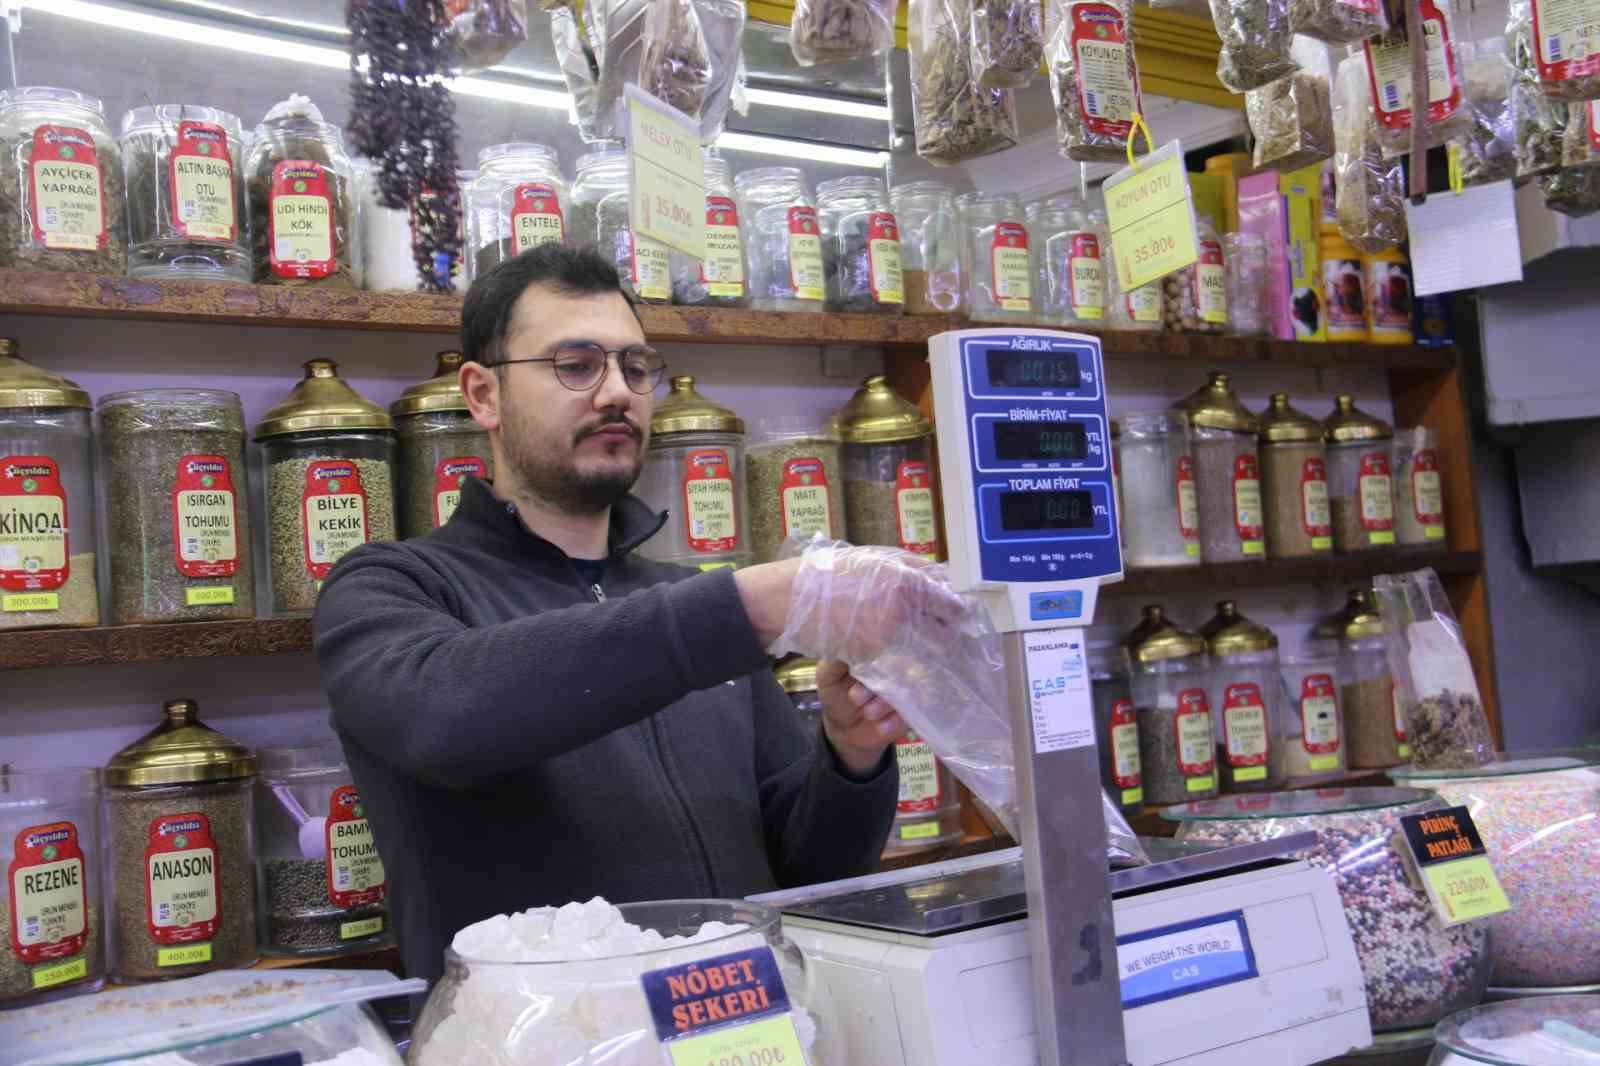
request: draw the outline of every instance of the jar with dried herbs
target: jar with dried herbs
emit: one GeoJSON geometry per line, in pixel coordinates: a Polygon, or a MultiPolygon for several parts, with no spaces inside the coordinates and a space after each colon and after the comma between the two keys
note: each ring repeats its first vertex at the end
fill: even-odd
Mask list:
{"type": "Polygon", "coordinates": [[[1226,373],[1214,371],[1208,375],[1208,383],[1180,401],[1176,406],[1189,420],[1189,445],[1194,461],[1197,488],[1201,558],[1205,563],[1253,561],[1266,559],[1260,464],[1257,449],[1257,419],[1238,398],[1226,373]]]}
{"type": "Polygon", "coordinates": [[[327,359],[312,359],[305,364],[305,375],[284,401],[270,409],[255,429],[255,439],[261,444],[267,480],[269,570],[277,615],[310,612],[325,578],[342,556],[365,543],[396,538],[393,483],[394,436],[392,419],[382,407],[365,399],[337,375],[337,363],[327,359]]]}
{"type": "Polygon", "coordinates": [[[635,238],[631,228],[629,162],[625,148],[608,144],[579,158],[571,195],[571,225],[574,244],[592,246],[613,263],[625,288],[641,303],[668,304],[672,298],[668,247],[647,238],[635,238]]]}
{"type": "Polygon", "coordinates": [[[846,516],[841,465],[841,444],[835,433],[805,416],[783,415],[761,419],[757,438],[747,449],[746,474],[753,556],[757,564],[774,560],[788,537],[808,538],[818,534],[828,539],[846,539],[846,516]]]}
{"type": "Polygon", "coordinates": [[[324,122],[320,110],[305,96],[295,94],[273,106],[254,131],[248,165],[255,280],[258,284],[354,287],[356,283],[356,216],[352,165],[345,151],[340,128],[324,122]]]}
{"type": "Polygon", "coordinates": [[[213,280],[250,281],[252,272],[242,130],[237,115],[201,105],[155,105],[136,108],[123,117],[120,143],[126,180],[129,229],[128,272],[133,277],[174,277],[213,280]]]}
{"type": "Polygon", "coordinates": [[[941,182],[923,181],[894,186],[891,191],[891,206],[900,228],[901,248],[906,313],[913,315],[951,314],[961,308],[964,295],[960,256],[960,238],[954,190],[941,182]]]}
{"type": "Polygon", "coordinates": [[[1228,333],[1233,336],[1262,337],[1271,335],[1271,315],[1268,278],[1268,247],[1265,237],[1260,233],[1238,232],[1223,235],[1221,239],[1226,270],[1226,297],[1229,322],[1228,333]]]}
{"type": "Polygon", "coordinates": [[[1026,324],[1035,321],[1036,308],[1033,290],[1029,231],[1019,198],[1015,195],[974,192],[957,197],[957,208],[962,230],[962,271],[967,280],[966,310],[974,320],[1026,324]]]}
{"type": "Polygon", "coordinates": [[[1116,641],[1098,641],[1089,644],[1088,662],[1097,749],[1103,789],[1113,802],[1127,812],[1139,811],[1144,805],[1137,713],[1130,686],[1131,666],[1126,648],[1116,641]]]}
{"type": "Polygon", "coordinates": [[[790,51],[799,65],[806,67],[821,63],[866,59],[891,51],[895,43],[896,0],[797,0],[792,14],[789,37],[790,51]]]}
{"type": "Polygon", "coordinates": [[[247,967],[257,960],[254,813],[255,758],[249,749],[199,722],[197,702],[183,698],[164,703],[162,723],[112,757],[103,773],[108,846],[111,868],[109,957],[113,979],[123,983],[190,976],[215,969],[247,967]]]}
{"type": "Polygon", "coordinates": [[[750,304],[745,269],[745,232],[742,227],[729,163],[709,149],[703,149],[703,169],[706,185],[706,215],[704,257],[698,261],[676,251],[669,252],[673,303],[681,305],[727,307],[745,307],[750,304]]]}
{"type": "Polygon", "coordinates": [[[1224,86],[1236,93],[1243,93],[1263,86],[1293,73],[1297,64],[1291,55],[1292,37],[1289,14],[1289,0],[1210,0],[1213,24],[1222,44],[1217,66],[1217,76],[1224,86]]]}
{"type": "Polygon", "coordinates": [[[1040,0],[971,0],[971,62],[976,86],[980,89],[1019,89],[1028,86],[1040,67],[1044,49],[1043,17],[1040,0]]]}
{"type": "Polygon", "coordinates": [[[1253,159],[1256,168],[1269,168],[1285,173],[1299,170],[1331,157],[1334,151],[1334,131],[1327,47],[1311,41],[1312,47],[1301,48],[1297,41],[1297,49],[1306,53],[1299,71],[1246,93],[1246,112],[1250,128],[1256,140],[1253,159]]]}
{"type": "Polygon", "coordinates": [[[868,377],[850,401],[834,416],[843,444],[843,468],[847,537],[854,544],[891,546],[936,559],[940,550],[932,474],[932,423],[916,406],[897,395],[882,374],[868,377]]]}
{"type": "Polygon", "coordinates": [[[899,315],[904,311],[905,297],[899,226],[890,206],[882,178],[873,176],[850,176],[820,183],[817,190],[817,217],[823,240],[827,294],[825,310],[899,315]]]}
{"type": "MultiPolygon", "coordinates": [[[[1426,133],[1427,147],[1440,147],[1453,138],[1466,134],[1471,126],[1470,110],[1465,107],[1451,0],[1419,0],[1427,68],[1429,121],[1426,133]]],[[[1372,90],[1373,111],[1377,124],[1377,136],[1386,156],[1402,155],[1410,150],[1412,105],[1412,62],[1405,26],[1401,24],[1363,43],[1372,90]]]]}
{"type": "Polygon", "coordinates": [[[738,213],[745,230],[746,271],[751,297],[750,307],[761,310],[792,311],[822,311],[827,291],[823,244],[813,196],[802,169],[779,166],[741,172],[735,179],[738,213]]]}
{"type": "Polygon", "coordinates": [[[1330,554],[1334,544],[1327,475],[1327,459],[1323,424],[1291,406],[1287,393],[1274,393],[1259,420],[1259,437],[1265,528],[1269,556],[1275,559],[1304,558],[1330,554]]]}
{"type": "Polygon", "coordinates": [[[1389,424],[1360,410],[1348,394],[1337,395],[1334,410],[1324,422],[1327,450],[1328,485],[1333,524],[1334,550],[1343,553],[1393,546],[1395,542],[1392,476],[1393,430],[1389,424]]]}
{"type": "Polygon", "coordinates": [[[1106,328],[1106,252],[1110,234],[1102,217],[1073,196],[1056,196],[1029,204],[1026,213],[1033,264],[1033,282],[1039,309],[1038,319],[1044,323],[1099,329],[1106,328]]]}
{"type": "Polygon", "coordinates": [[[74,383],[22,360],[16,340],[0,337],[0,630],[99,625],[94,467],[90,404],[87,392],[74,383]]]}
{"type": "Polygon", "coordinates": [[[634,493],[657,512],[667,511],[667,524],[641,547],[641,553],[649,558],[701,570],[748,565],[752,559],[747,488],[744,422],[735,412],[697,392],[693,376],[682,375],[671,378],[668,395],[657,403],[652,414],[649,451],[634,493]]]}
{"type": "Polygon", "coordinates": [[[1124,561],[1129,568],[1161,568],[1199,565],[1201,558],[1197,480],[1186,415],[1171,411],[1126,412],[1117,420],[1120,431],[1116,451],[1123,501],[1121,528],[1125,546],[1124,561]]]}
{"type": "Polygon", "coordinates": [[[105,484],[106,542],[110,551],[111,621],[116,624],[249,619],[255,616],[250,504],[243,410],[237,393],[205,389],[153,389],[115,393],[101,398],[98,405],[101,472],[105,484]]]}
{"type": "Polygon", "coordinates": [[[1020,140],[1015,97],[1011,90],[978,88],[971,64],[970,42],[973,0],[908,0],[907,34],[916,154],[934,165],[950,165],[1015,146],[1020,140]]]}
{"type": "Polygon", "coordinates": [[[1293,33],[1317,39],[1332,45],[1353,44],[1387,31],[1389,24],[1382,0],[1290,0],[1289,7],[1290,26],[1293,33]]]}
{"type": "Polygon", "coordinates": [[[547,242],[561,242],[567,240],[568,186],[562,175],[556,150],[539,143],[512,142],[487,146],[478,153],[478,174],[465,194],[469,253],[473,260],[473,278],[482,277],[501,262],[547,242]]]}
{"type": "Polygon", "coordinates": [[[1418,426],[1397,429],[1394,470],[1396,521],[1396,540],[1402,546],[1442,547],[1447,535],[1444,508],[1440,457],[1437,431],[1430,427],[1418,426]]]}
{"type": "Polygon", "coordinates": [[[456,350],[438,352],[434,377],[409,387],[389,409],[398,435],[397,466],[400,488],[400,536],[420,537],[447,523],[459,504],[465,478],[492,479],[492,453],[487,433],[473,418],[459,386],[458,373],[464,357],[456,350]]]}
{"type": "Polygon", "coordinates": [[[1059,0],[1050,7],[1052,25],[1047,51],[1051,89],[1055,108],[1058,144],[1063,157],[1080,162],[1111,162],[1124,160],[1135,113],[1142,113],[1142,98],[1133,42],[1131,5],[1124,0],[1059,0]]]}
{"type": "Polygon", "coordinates": [[[1278,637],[1267,627],[1254,622],[1240,613],[1232,600],[1218,602],[1216,614],[1198,631],[1205,638],[1212,665],[1211,698],[1216,721],[1217,759],[1224,791],[1269,791],[1282,787],[1287,777],[1283,689],[1279,672],[1278,637]]]}
{"type": "Polygon", "coordinates": [[[80,271],[121,275],[125,270],[127,234],[123,169],[120,150],[105,120],[102,101],[67,88],[19,87],[0,92],[0,267],[57,271],[80,271]]]}
{"type": "Polygon", "coordinates": [[[1163,329],[1164,281],[1158,280],[1127,290],[1123,288],[1115,266],[1115,259],[1111,245],[1107,244],[1104,256],[1108,293],[1108,327],[1116,330],[1157,332],[1163,329]]]}
{"type": "Polygon", "coordinates": [[[1343,681],[1338,644],[1326,651],[1308,650],[1282,657],[1281,670],[1288,701],[1286,766],[1291,785],[1315,784],[1348,771],[1348,747],[1340,697],[1343,681]]]}
{"type": "Polygon", "coordinates": [[[1146,803],[1165,805],[1212,797],[1219,793],[1212,709],[1209,697],[1211,678],[1205,640],[1200,634],[1183,629],[1167,618],[1161,605],[1145,606],[1141,620],[1125,641],[1133,664],[1132,693],[1137,708],[1143,785],[1146,803]]]}
{"type": "Polygon", "coordinates": [[[1357,769],[1383,769],[1408,762],[1411,755],[1409,740],[1386,654],[1385,625],[1370,589],[1351,589],[1344,607],[1316,625],[1311,634],[1320,647],[1336,646],[1339,657],[1340,700],[1350,767],[1357,769]]]}

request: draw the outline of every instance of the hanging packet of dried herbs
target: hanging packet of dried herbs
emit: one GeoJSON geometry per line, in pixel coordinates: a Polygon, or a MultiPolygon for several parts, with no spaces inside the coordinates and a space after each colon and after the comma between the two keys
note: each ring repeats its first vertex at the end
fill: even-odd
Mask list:
{"type": "Polygon", "coordinates": [[[1339,65],[1336,82],[1335,107],[1335,170],[1336,210],[1339,232],[1352,246],[1370,255],[1397,246],[1406,236],[1402,166],[1399,160],[1384,157],[1371,107],[1371,94],[1364,57],[1354,54],[1339,65]]]}
{"type": "Polygon", "coordinates": [[[655,0],[649,11],[644,32],[644,52],[640,70],[639,84],[641,88],[690,117],[698,118],[712,83],[712,60],[710,48],[692,0],[655,0]]]}
{"type": "Polygon", "coordinates": [[[1210,0],[1213,22],[1222,45],[1217,68],[1218,79],[1233,92],[1240,93],[1266,85],[1293,72],[1297,66],[1291,55],[1292,35],[1288,11],[1288,0],[1210,0]]]}
{"type": "Polygon", "coordinates": [[[1132,35],[1132,9],[1127,0],[1055,0],[1051,7],[1048,55],[1052,93],[1056,110],[1058,143],[1063,157],[1078,161],[1116,162],[1125,160],[1133,116],[1143,110],[1132,35]]]}
{"type": "Polygon", "coordinates": [[[1290,172],[1304,168],[1331,157],[1334,151],[1334,132],[1327,46],[1311,38],[1297,36],[1293,52],[1301,68],[1298,72],[1246,93],[1246,112],[1250,128],[1256,140],[1253,161],[1255,167],[1290,172]]]}
{"type": "Polygon", "coordinates": [[[936,165],[950,165],[1015,146],[1020,140],[1014,94],[1009,90],[982,90],[975,87],[970,64],[970,52],[965,39],[970,32],[971,0],[909,0],[908,31],[916,150],[919,156],[936,165]]]}
{"type": "Polygon", "coordinates": [[[796,0],[790,26],[790,50],[797,63],[804,67],[818,63],[865,59],[885,53],[894,46],[896,0],[796,0]]]}
{"type": "Polygon", "coordinates": [[[1592,0],[1512,0],[1508,9],[1506,36],[1513,39],[1520,38],[1526,42],[1530,61],[1528,71],[1532,83],[1544,97],[1553,101],[1572,102],[1600,99],[1600,4],[1592,0]]]}
{"type": "Polygon", "coordinates": [[[1352,44],[1386,32],[1389,25],[1382,0],[1289,0],[1289,16],[1292,33],[1313,37],[1331,45],[1352,44]]]}
{"type": "Polygon", "coordinates": [[[1464,73],[1467,102],[1473,125],[1466,135],[1451,140],[1448,148],[1455,158],[1463,187],[1481,185],[1514,178],[1516,174],[1516,143],[1514,119],[1510,99],[1509,69],[1504,38],[1495,37],[1484,40],[1462,42],[1458,49],[1464,73]]]}
{"type": "Polygon", "coordinates": [[[1021,89],[1031,83],[1040,66],[1044,49],[1044,29],[1040,0],[974,0],[971,13],[971,61],[973,74],[979,89],[1021,89]]]}

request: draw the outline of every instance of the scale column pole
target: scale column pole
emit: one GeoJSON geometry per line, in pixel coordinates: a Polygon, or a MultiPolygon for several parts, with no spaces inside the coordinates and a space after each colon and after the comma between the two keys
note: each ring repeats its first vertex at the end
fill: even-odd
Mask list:
{"type": "Polygon", "coordinates": [[[1025,872],[1039,1066],[1127,1066],[1097,750],[1091,737],[1087,746],[1060,746],[1035,705],[1035,684],[1051,686],[1046,699],[1078,721],[1091,721],[1082,629],[1003,633],[1025,872]],[[1076,679],[1069,663],[1076,655],[1076,679]],[[1075,639],[1075,650],[1060,648],[1075,639]],[[1030,648],[1035,669],[1030,677],[1030,648]]]}

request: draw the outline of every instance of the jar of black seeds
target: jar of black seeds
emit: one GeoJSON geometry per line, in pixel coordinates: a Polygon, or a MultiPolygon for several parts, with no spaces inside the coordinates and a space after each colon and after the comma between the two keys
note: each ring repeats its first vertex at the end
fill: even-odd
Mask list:
{"type": "Polygon", "coordinates": [[[466,478],[492,479],[492,456],[487,432],[473,419],[459,384],[458,374],[463,361],[462,352],[439,351],[434,376],[407,389],[390,408],[398,438],[399,524],[402,537],[420,537],[445,524],[458,507],[466,478]]]}
{"type": "Polygon", "coordinates": [[[256,810],[259,852],[257,894],[261,951],[275,955],[340,954],[368,951],[391,943],[385,871],[365,808],[337,741],[310,746],[262,749],[256,810]]]}
{"type": "Polygon", "coordinates": [[[196,701],[184,699],[166,702],[160,725],[112,757],[103,774],[111,879],[108,947],[112,977],[121,982],[167,979],[250,965],[257,959],[253,806],[256,760],[248,748],[200,723],[196,701]]]}

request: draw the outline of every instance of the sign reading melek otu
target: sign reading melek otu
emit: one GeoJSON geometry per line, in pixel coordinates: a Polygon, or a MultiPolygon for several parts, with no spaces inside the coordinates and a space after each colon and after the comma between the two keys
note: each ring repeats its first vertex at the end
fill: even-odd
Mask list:
{"type": "Polygon", "coordinates": [[[789,1011],[789,1000],[771,948],[765,948],[719,956],[646,973],[641,978],[659,1041],[673,1041],[715,1027],[752,1021],[764,1016],[789,1011]]]}

